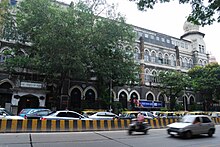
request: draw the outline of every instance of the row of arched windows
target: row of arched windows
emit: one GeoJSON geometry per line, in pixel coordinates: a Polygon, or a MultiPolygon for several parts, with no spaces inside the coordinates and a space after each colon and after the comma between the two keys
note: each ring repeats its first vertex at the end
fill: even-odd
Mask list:
{"type": "MultiPolygon", "coordinates": [[[[149,62],[157,64],[161,64],[171,66],[176,66],[176,57],[175,53],[169,54],[167,53],[157,52],[154,50],[151,51],[147,49],[145,49],[144,54],[144,62],[149,62]]],[[[192,58],[184,57],[180,56],[180,65],[183,69],[184,68],[188,69],[193,67],[193,60],[192,58]]],[[[141,60],[141,56],[140,52],[138,48],[136,48],[134,57],[136,61],[137,61],[141,60]]],[[[203,60],[199,60],[199,65],[203,66],[207,64],[207,61],[203,60]]]]}

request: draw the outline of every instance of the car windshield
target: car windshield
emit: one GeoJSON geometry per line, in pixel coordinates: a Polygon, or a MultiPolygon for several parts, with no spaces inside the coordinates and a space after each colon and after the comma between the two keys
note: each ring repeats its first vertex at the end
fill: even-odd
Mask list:
{"type": "Polygon", "coordinates": [[[189,123],[193,123],[193,122],[195,119],[195,117],[183,117],[180,121],[180,122],[189,123]]]}

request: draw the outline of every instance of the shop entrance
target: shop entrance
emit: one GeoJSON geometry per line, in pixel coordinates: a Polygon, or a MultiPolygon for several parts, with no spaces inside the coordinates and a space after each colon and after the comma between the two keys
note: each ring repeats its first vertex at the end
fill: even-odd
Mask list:
{"type": "Polygon", "coordinates": [[[27,95],[20,97],[20,99],[18,105],[18,114],[22,109],[27,108],[38,108],[39,106],[39,101],[38,97],[31,95],[27,95]]]}

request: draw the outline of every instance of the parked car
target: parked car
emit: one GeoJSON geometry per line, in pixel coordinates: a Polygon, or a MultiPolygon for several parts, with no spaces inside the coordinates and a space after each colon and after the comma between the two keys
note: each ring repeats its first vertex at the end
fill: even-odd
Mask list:
{"type": "Polygon", "coordinates": [[[155,116],[153,117],[158,118],[160,116],[158,116],[161,111],[149,111],[155,116]]]}
{"type": "Polygon", "coordinates": [[[137,116],[139,112],[137,111],[125,111],[123,112],[119,115],[120,120],[121,119],[133,119],[137,118],[137,116]]]}
{"type": "Polygon", "coordinates": [[[49,110],[51,109],[39,108],[24,108],[26,109],[22,109],[22,110],[19,114],[19,116],[21,116],[25,118],[26,119],[39,119],[43,116],[46,116],[53,111],[49,110]]]}
{"type": "Polygon", "coordinates": [[[191,138],[193,135],[208,134],[211,138],[215,132],[215,125],[210,117],[206,115],[187,115],[183,117],[180,122],[177,122],[167,125],[168,127],[167,131],[169,135],[174,136],[176,135],[187,138],[191,138]]]}
{"type": "Polygon", "coordinates": [[[155,118],[153,114],[151,112],[145,111],[125,111],[118,117],[121,119],[132,119],[137,118],[138,113],[141,112],[145,119],[154,119],[155,118]]]}
{"type": "Polygon", "coordinates": [[[211,117],[218,118],[220,117],[220,112],[211,112],[210,116],[211,114],[211,117]]]}
{"type": "Polygon", "coordinates": [[[177,115],[173,112],[168,111],[164,112],[161,111],[158,115],[159,118],[177,118],[175,119],[180,118],[181,118],[181,117],[177,115]]]}
{"type": "Polygon", "coordinates": [[[47,116],[43,116],[42,115],[41,120],[93,120],[91,119],[90,119],[74,111],[64,110],[60,110],[62,111],[56,111],[51,113],[47,116]]]}
{"type": "Polygon", "coordinates": [[[0,108],[0,119],[13,119],[20,120],[24,120],[24,118],[19,116],[16,116],[9,111],[8,111],[4,108],[0,108]]]}
{"type": "Polygon", "coordinates": [[[111,112],[98,112],[88,117],[91,119],[96,120],[112,120],[120,118],[119,117],[119,116],[111,112]]]}
{"type": "Polygon", "coordinates": [[[100,109],[86,109],[82,111],[82,115],[86,117],[88,117],[98,112],[101,112],[106,110],[100,109]]]}
{"type": "Polygon", "coordinates": [[[144,118],[147,119],[152,119],[156,118],[151,112],[145,111],[141,111],[142,115],[144,115],[144,118]]]}

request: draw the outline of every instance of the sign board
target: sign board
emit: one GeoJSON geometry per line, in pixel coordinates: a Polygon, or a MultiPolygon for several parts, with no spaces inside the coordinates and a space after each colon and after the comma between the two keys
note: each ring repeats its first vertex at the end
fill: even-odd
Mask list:
{"type": "Polygon", "coordinates": [[[151,101],[141,100],[138,102],[142,105],[141,106],[145,107],[158,108],[162,107],[162,102],[158,101],[151,101]]]}
{"type": "Polygon", "coordinates": [[[42,84],[41,83],[37,83],[25,82],[21,82],[21,86],[20,84],[21,87],[32,88],[42,88],[42,84]]]}

